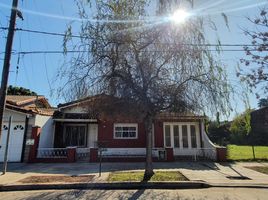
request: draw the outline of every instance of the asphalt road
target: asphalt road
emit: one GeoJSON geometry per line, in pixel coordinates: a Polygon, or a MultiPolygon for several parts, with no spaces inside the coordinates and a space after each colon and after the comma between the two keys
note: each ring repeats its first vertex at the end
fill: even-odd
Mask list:
{"type": "Polygon", "coordinates": [[[107,199],[111,200],[118,199],[130,199],[134,200],[139,199],[149,200],[147,199],[160,200],[168,199],[185,200],[246,200],[266,200],[268,196],[268,189],[259,189],[237,188],[208,188],[210,189],[180,190],[54,190],[32,191],[8,192],[0,192],[0,199],[7,200],[32,200],[39,199],[50,200],[54,199],[61,200],[77,199],[81,200],[88,199],[107,199]]]}

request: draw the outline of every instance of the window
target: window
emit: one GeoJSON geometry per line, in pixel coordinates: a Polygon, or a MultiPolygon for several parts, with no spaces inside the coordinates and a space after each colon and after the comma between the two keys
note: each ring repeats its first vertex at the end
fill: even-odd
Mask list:
{"type": "Polygon", "coordinates": [[[197,146],[196,133],[196,129],[194,125],[192,125],[190,126],[191,134],[191,140],[192,148],[196,148],[197,146]]]}
{"type": "Polygon", "coordinates": [[[183,144],[183,148],[188,148],[188,136],[187,129],[187,125],[182,125],[182,136],[183,144]]]}
{"type": "Polygon", "coordinates": [[[174,139],[174,146],[175,148],[179,148],[180,146],[179,130],[179,126],[178,125],[174,125],[173,127],[174,139]]]}
{"type": "Polygon", "coordinates": [[[64,140],[65,146],[72,146],[85,147],[86,145],[86,126],[84,125],[66,125],[65,128],[64,140]]]}
{"type": "Polygon", "coordinates": [[[166,147],[170,147],[171,145],[171,138],[170,125],[165,125],[165,145],[166,147]]]}
{"type": "Polygon", "coordinates": [[[137,131],[138,127],[137,124],[114,124],[114,138],[117,139],[135,139],[139,138],[137,136],[137,131]]]}

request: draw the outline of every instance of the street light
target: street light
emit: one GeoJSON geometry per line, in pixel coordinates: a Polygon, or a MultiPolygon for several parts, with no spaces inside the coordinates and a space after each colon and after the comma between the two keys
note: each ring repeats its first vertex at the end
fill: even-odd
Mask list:
{"type": "Polygon", "coordinates": [[[177,24],[183,23],[189,16],[190,18],[190,13],[186,12],[185,10],[179,9],[177,10],[176,10],[172,16],[171,15],[170,20],[177,24]]]}

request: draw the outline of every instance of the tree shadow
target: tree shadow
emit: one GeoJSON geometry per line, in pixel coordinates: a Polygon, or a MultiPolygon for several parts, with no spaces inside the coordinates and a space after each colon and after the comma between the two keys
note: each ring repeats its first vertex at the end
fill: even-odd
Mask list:
{"type": "Polygon", "coordinates": [[[127,199],[131,200],[137,200],[138,199],[144,194],[145,190],[146,189],[140,189],[136,191],[132,196],[127,199]]]}
{"type": "MultiPolygon", "coordinates": [[[[88,163],[38,163],[24,164],[26,163],[12,163],[8,165],[7,172],[11,172],[19,174],[34,173],[39,173],[44,175],[49,174],[75,175],[99,173],[99,163],[92,163],[88,162],[88,163]]],[[[195,171],[212,171],[214,170],[220,172],[221,170],[219,166],[232,167],[233,163],[224,163],[206,162],[200,161],[198,162],[180,161],[178,162],[153,162],[154,170],[183,170],[183,169],[195,171]]],[[[132,162],[120,163],[116,162],[112,163],[102,163],[102,172],[114,172],[119,171],[144,170],[144,162],[132,162]]],[[[144,179],[144,181],[148,181],[152,177],[148,177],[150,178],[144,179]]]]}

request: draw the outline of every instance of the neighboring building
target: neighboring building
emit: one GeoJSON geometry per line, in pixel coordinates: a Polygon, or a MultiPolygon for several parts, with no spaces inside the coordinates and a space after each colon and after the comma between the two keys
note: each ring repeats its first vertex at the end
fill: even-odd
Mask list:
{"type": "MultiPolygon", "coordinates": [[[[98,96],[89,97],[79,100],[59,105],[58,110],[54,113],[53,118],[54,132],[53,136],[49,136],[43,130],[40,137],[40,141],[47,141],[39,143],[37,158],[53,162],[52,158],[60,158],[59,162],[63,160],[67,157],[69,147],[75,147],[76,158],[71,160],[79,160],[96,161],[96,147],[99,146],[103,147],[103,152],[104,160],[111,161],[144,160],[145,155],[146,139],[144,125],[137,113],[133,112],[135,105],[123,105],[118,102],[109,107],[109,102],[113,102],[114,98],[107,95],[96,95],[98,96]],[[51,148],[53,143],[53,149],[51,148]]],[[[152,125],[153,131],[153,154],[155,160],[165,159],[170,161],[176,159],[195,159],[202,157],[214,160],[216,159],[216,148],[210,141],[205,133],[204,124],[204,117],[191,114],[167,113],[161,113],[156,118],[152,125]]]]}
{"type": "Polygon", "coordinates": [[[251,112],[251,128],[250,139],[253,144],[262,145],[268,145],[268,107],[262,107],[261,109],[255,110],[251,112]]]}
{"type": "Polygon", "coordinates": [[[26,146],[26,140],[31,139],[32,135],[32,127],[37,126],[41,127],[47,138],[43,137],[40,141],[41,144],[49,146],[49,134],[53,135],[52,122],[53,122],[52,117],[54,110],[50,105],[47,100],[44,96],[27,96],[11,95],[7,95],[6,102],[6,106],[4,111],[3,124],[3,129],[0,144],[1,144],[0,155],[0,162],[3,162],[4,158],[4,153],[5,151],[9,117],[12,116],[11,130],[9,142],[8,155],[8,162],[27,162],[29,154],[30,146],[26,146]]]}

